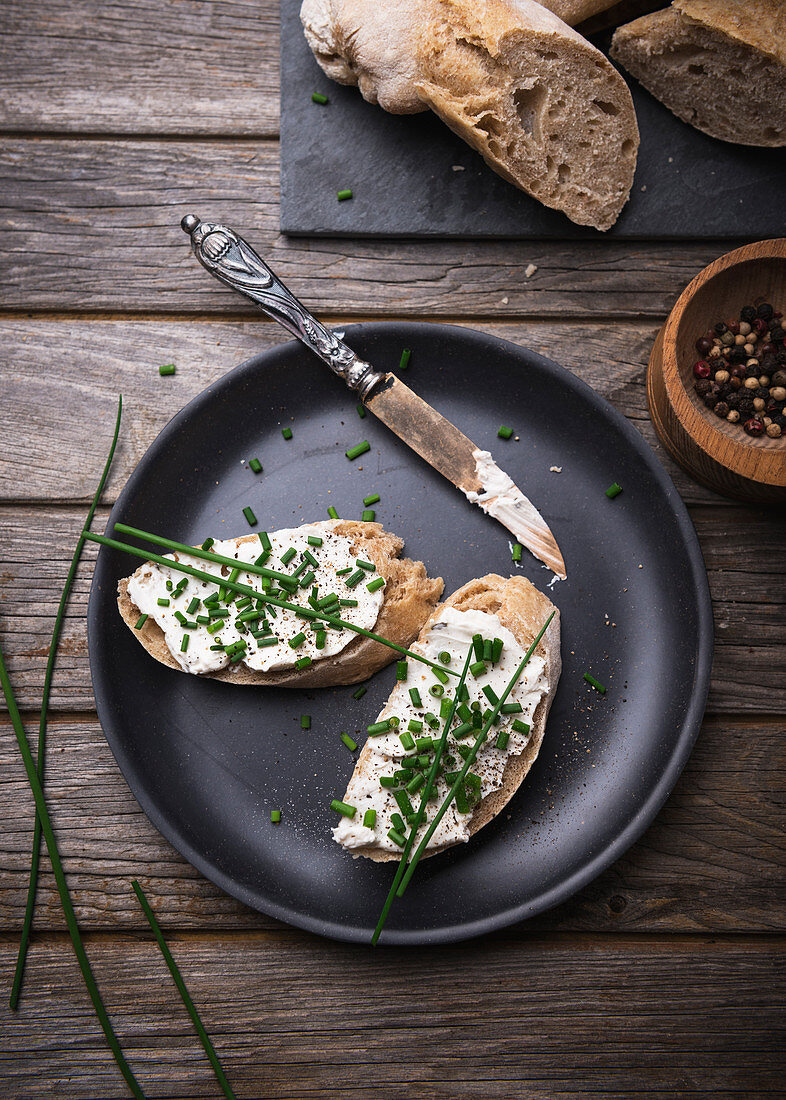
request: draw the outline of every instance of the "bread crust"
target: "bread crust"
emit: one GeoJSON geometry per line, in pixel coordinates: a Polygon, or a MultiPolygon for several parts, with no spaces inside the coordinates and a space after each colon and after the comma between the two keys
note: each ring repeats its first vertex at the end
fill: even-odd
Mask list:
{"type": "MultiPolygon", "coordinates": [[[[325,527],[326,532],[350,538],[353,554],[373,561],[379,575],[385,578],[384,601],[373,631],[399,645],[408,646],[433,610],[443,591],[443,578],[428,578],[424,563],[400,557],[403,540],[377,523],[338,520],[313,525],[325,527]]],[[[305,688],[352,684],[365,679],[398,657],[395,650],[363,636],[356,636],[340,653],[316,661],[305,670],[287,669],[264,671],[250,669],[241,662],[218,671],[198,675],[234,684],[305,688]]],[[[180,672],[184,672],[170,652],[161,629],[150,617],[139,631],[134,628],[140,613],[128,594],[129,576],[118,583],[118,608],[124,621],[149,654],[161,663],[180,672]]],[[[247,535],[238,541],[246,542],[256,539],[257,535],[247,535]]]]}
{"type": "MultiPolygon", "coordinates": [[[[425,635],[433,622],[438,619],[444,607],[450,606],[460,611],[477,610],[496,615],[524,649],[529,647],[552,610],[556,613],[534,653],[544,658],[548,690],[535,709],[530,737],[523,754],[509,757],[500,787],[482,799],[474,809],[469,824],[470,837],[474,835],[504,808],[519,788],[538,755],[544,736],[547,718],[557,687],[561,671],[560,636],[560,612],[549,599],[523,576],[505,578],[497,574],[488,574],[462,586],[437,607],[422,628],[421,637],[425,635]]],[[[401,854],[372,846],[348,849],[353,856],[364,856],[376,862],[398,861],[401,854]]],[[[354,774],[367,768],[373,749],[369,738],[358,757],[354,774]]],[[[434,855],[463,841],[427,849],[423,857],[434,855]]]]}

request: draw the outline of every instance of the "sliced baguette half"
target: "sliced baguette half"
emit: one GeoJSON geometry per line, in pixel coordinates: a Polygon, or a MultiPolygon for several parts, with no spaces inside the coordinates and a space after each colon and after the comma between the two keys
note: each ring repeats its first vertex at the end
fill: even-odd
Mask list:
{"type": "MultiPolygon", "coordinates": [[[[379,575],[385,578],[384,599],[373,631],[399,645],[408,646],[433,610],[443,590],[442,578],[428,578],[424,563],[400,557],[404,541],[377,523],[338,520],[311,525],[325,529],[325,533],[344,536],[350,540],[353,554],[373,562],[379,575]]],[[[263,671],[251,669],[241,662],[216,672],[201,674],[207,677],[238,685],[269,685],[298,688],[332,686],[355,683],[366,678],[399,656],[395,650],[363,636],[357,636],[337,654],[316,661],[304,671],[291,668],[263,671]]],[[[183,671],[170,652],[160,627],[149,617],[140,630],[134,629],[140,613],[128,594],[129,577],[118,584],[118,606],[123,620],[150,655],[167,667],[183,671]]],[[[237,541],[244,542],[258,539],[255,534],[237,541]]]]}
{"type": "Polygon", "coordinates": [[[671,7],[639,18],[616,30],[610,53],[653,95],[682,120],[716,139],[739,144],[766,147],[786,146],[786,3],[782,0],[675,0],[671,7]]]}
{"type": "MultiPolygon", "coordinates": [[[[477,610],[497,616],[501,624],[509,630],[524,651],[529,647],[552,610],[556,613],[534,653],[544,659],[548,688],[535,709],[530,736],[523,753],[509,756],[500,786],[485,797],[474,808],[469,824],[469,835],[473,836],[500,813],[520,787],[538,755],[544,737],[547,719],[561,672],[560,637],[560,615],[554,604],[523,576],[505,578],[494,573],[466,583],[438,606],[423,627],[420,636],[421,640],[439,618],[445,607],[452,607],[459,611],[477,610]]],[[[376,862],[400,860],[400,852],[369,845],[348,848],[353,856],[364,856],[376,862]]],[[[357,761],[352,778],[369,778],[374,750],[374,739],[369,737],[357,761]]],[[[451,843],[427,848],[424,857],[445,850],[451,843]]],[[[352,803],[352,779],[343,800],[352,803]]]]}

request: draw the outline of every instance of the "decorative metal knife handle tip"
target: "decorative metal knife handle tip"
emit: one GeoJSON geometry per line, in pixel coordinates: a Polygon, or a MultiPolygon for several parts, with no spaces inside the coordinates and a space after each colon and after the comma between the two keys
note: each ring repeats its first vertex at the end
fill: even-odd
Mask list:
{"type": "Polygon", "coordinates": [[[205,269],[226,285],[246,295],[318,356],[364,401],[385,375],[361,359],[330,330],[319,322],[288,289],[243,238],[226,226],[201,221],[195,214],[187,214],[181,221],[181,229],[190,236],[194,253],[205,269]]]}

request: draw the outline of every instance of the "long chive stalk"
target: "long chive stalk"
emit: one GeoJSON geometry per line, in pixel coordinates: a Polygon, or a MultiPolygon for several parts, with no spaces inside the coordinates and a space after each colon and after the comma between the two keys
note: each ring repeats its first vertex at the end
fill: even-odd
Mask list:
{"type": "MultiPolygon", "coordinates": [[[[84,536],[86,540],[118,550],[213,584],[219,584],[224,588],[277,607],[294,611],[299,617],[309,620],[317,619],[353,631],[442,672],[448,672],[454,676],[460,675],[454,670],[446,669],[423,656],[364,628],[333,615],[272,597],[263,592],[246,585],[231,581],[227,578],[218,578],[214,575],[169,558],[154,554],[114,539],[85,531],[84,536]]],[[[183,553],[189,553],[191,548],[183,546],[183,553]]],[[[246,571],[245,563],[240,567],[242,571],[246,571]]]]}
{"type": "Polygon", "coordinates": [[[452,703],[446,716],[441,738],[436,750],[422,794],[416,817],[409,834],[394,878],[372,937],[372,946],[376,945],[386,921],[395,896],[404,874],[414,841],[423,819],[427,803],[431,795],[457,704],[458,697],[465,680],[473,652],[471,648],[468,653],[452,703]]]}
{"type": "Polygon", "coordinates": [[[171,953],[152,909],[138,881],[133,880],[131,884],[153,932],[165,961],[192,1021],[224,1094],[230,1100],[237,1099],[225,1075],[212,1043],[188,991],[179,969],[171,953]]]}
{"type": "Polygon", "coordinates": [[[191,547],[173,540],[118,522],[114,525],[114,529],[124,534],[131,535],[177,552],[188,553],[190,556],[235,568],[239,567],[242,571],[280,581],[292,581],[291,574],[284,573],[251,563],[241,562],[237,559],[217,554],[211,550],[207,552],[200,547],[191,547]]]}
{"type": "Polygon", "coordinates": [[[89,994],[100,1023],[118,1066],[133,1095],[141,1100],[145,1100],[143,1092],[126,1061],[106,1011],[83,945],[44,795],[7,672],[2,652],[0,648],[0,682],[32,792],[55,878],[67,926],[78,962],[89,994]]]}
{"type": "Polygon", "coordinates": [[[491,712],[488,719],[476,738],[457,777],[421,840],[402,878],[397,893],[398,897],[402,896],[428,843],[463,782],[475,758],[502,706],[520,677],[556,612],[552,611],[542,626],[491,712]]]}
{"type": "MultiPolygon", "coordinates": [[[[48,706],[57,651],[64,615],[69,599],[73,581],[84,546],[84,534],[79,535],[60,600],[54,623],[45,673],[41,705],[37,754],[37,771],[42,784],[44,776],[48,706]]],[[[41,847],[41,820],[36,816],[34,830],[26,907],[14,977],[9,1002],[12,1010],[16,1010],[28,949],[37,889],[41,847]]],[[[90,527],[110,470],[118,438],[122,412],[122,396],[119,396],[113,437],[100,479],[88,511],[84,527],[90,527]]]]}

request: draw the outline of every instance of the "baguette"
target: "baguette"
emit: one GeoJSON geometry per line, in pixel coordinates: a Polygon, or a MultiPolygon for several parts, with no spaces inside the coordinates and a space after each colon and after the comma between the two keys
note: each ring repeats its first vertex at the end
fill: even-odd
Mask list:
{"type": "MultiPolygon", "coordinates": [[[[561,670],[559,612],[547,597],[521,576],[507,578],[494,574],[488,574],[461,587],[434,611],[422,630],[417,644],[422,644],[434,625],[444,617],[447,607],[460,612],[477,611],[496,616],[503,627],[508,629],[523,651],[528,648],[551,611],[556,612],[533,656],[531,665],[540,657],[544,663],[545,687],[532,715],[530,735],[522,752],[509,756],[498,784],[473,807],[465,836],[429,845],[423,856],[431,855],[470,838],[499,813],[516,793],[536,759],[543,740],[548,714],[557,686],[561,670]]],[[[363,792],[377,787],[379,739],[370,736],[361,752],[343,800],[353,806],[357,801],[357,817],[363,820],[363,792]]],[[[356,856],[363,856],[378,862],[398,860],[401,854],[400,849],[393,850],[380,839],[387,835],[389,813],[380,813],[377,820],[375,843],[362,843],[363,835],[359,834],[348,844],[349,826],[342,823],[334,830],[334,837],[356,856]]],[[[394,711],[390,700],[379,717],[387,717],[394,711]]],[[[390,808],[398,809],[393,801],[390,808]]]]}
{"type": "Polygon", "coordinates": [[[610,52],[641,84],[679,118],[714,138],[742,145],[773,147],[786,145],[786,5],[780,0],[677,0],[669,8],[641,17],[616,30],[610,52]]]}
{"type": "Polygon", "coordinates": [[[574,222],[606,230],[615,222],[631,191],[639,139],[633,104],[625,81],[599,51],[550,11],[533,0],[410,0],[401,4],[388,0],[304,0],[301,11],[306,37],[325,73],[343,82],[357,84],[365,98],[395,113],[411,113],[427,105],[455,132],[477,150],[494,171],[547,206],[562,211],[574,222]]]}
{"type": "MultiPolygon", "coordinates": [[[[433,610],[443,590],[442,578],[428,578],[424,564],[400,557],[404,541],[377,523],[338,520],[306,525],[323,533],[347,537],[350,542],[352,554],[373,562],[378,575],[385,579],[384,598],[373,631],[398,645],[408,646],[433,610]]],[[[306,669],[284,668],[265,671],[249,668],[242,661],[215,672],[200,673],[211,678],[234,684],[305,688],[351,684],[365,679],[397,657],[397,651],[361,635],[354,635],[349,643],[335,655],[316,660],[306,669]]],[[[182,672],[181,666],[169,650],[162,628],[149,617],[140,630],[135,629],[141,612],[129,596],[128,587],[132,577],[120,581],[118,587],[118,606],[123,620],[150,655],[163,664],[182,672]]],[[[258,535],[249,535],[237,540],[238,544],[253,542],[258,546],[258,535]]],[[[306,596],[292,595],[291,601],[305,603],[306,596]]],[[[138,575],[148,567],[142,565],[134,576],[138,575]]]]}

